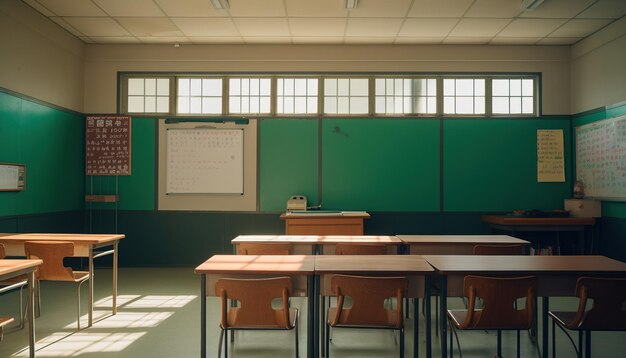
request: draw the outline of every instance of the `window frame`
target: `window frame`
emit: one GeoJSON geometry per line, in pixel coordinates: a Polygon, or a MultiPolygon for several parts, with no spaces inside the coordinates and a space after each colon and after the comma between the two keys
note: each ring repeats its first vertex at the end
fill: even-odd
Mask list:
{"type": "Polygon", "coordinates": [[[539,118],[542,114],[542,103],[541,96],[542,76],[541,72],[481,73],[463,72],[459,73],[399,72],[379,72],[363,73],[343,72],[306,73],[274,72],[270,73],[260,72],[243,72],[239,73],[223,72],[199,72],[195,73],[183,72],[118,72],[118,113],[138,117],[183,118],[267,117],[286,118],[381,118],[451,118],[539,118]],[[376,79],[436,79],[436,113],[376,113],[376,79]],[[179,78],[222,79],[222,112],[218,114],[178,113],[178,82],[179,78]],[[368,113],[325,113],[325,79],[368,79],[368,113]],[[460,114],[444,113],[444,79],[485,79],[485,114],[460,114]],[[493,79],[533,79],[533,114],[492,114],[493,103],[492,84],[493,79]],[[270,113],[230,113],[230,80],[234,78],[270,78],[270,113]],[[169,112],[134,112],[128,113],[128,81],[132,78],[169,78],[169,112]],[[277,82],[278,78],[285,79],[318,79],[317,113],[277,113],[277,82]]]}

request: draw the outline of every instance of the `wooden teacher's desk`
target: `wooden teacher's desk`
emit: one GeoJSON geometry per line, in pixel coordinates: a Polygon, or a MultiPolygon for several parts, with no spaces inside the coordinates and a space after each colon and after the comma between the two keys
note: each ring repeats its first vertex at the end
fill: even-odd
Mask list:
{"type": "Polygon", "coordinates": [[[42,264],[42,260],[36,259],[38,260],[8,260],[0,259],[0,281],[2,281],[25,274],[28,276],[28,296],[27,313],[28,319],[29,349],[29,357],[34,358],[35,356],[35,332],[34,309],[34,273],[37,267],[42,264]]]}
{"type": "Polygon", "coordinates": [[[281,214],[280,218],[285,221],[285,231],[286,235],[363,235],[364,231],[364,219],[370,219],[370,214],[363,212],[355,212],[357,213],[345,212],[327,213],[311,211],[312,212],[293,213],[293,212],[281,214]]]}
{"type": "MultiPolygon", "coordinates": [[[[519,232],[528,232],[532,231],[539,232],[556,232],[556,233],[569,231],[578,233],[579,243],[579,254],[584,254],[585,250],[585,227],[592,227],[595,223],[595,218],[581,217],[575,217],[553,218],[548,217],[542,218],[517,217],[502,215],[484,215],[480,217],[482,221],[489,224],[492,229],[509,232],[514,236],[519,232]]],[[[591,236],[590,253],[593,253],[593,229],[591,229],[591,236]]]]}
{"type": "MultiPolygon", "coordinates": [[[[418,256],[398,255],[317,255],[315,259],[315,271],[320,279],[320,296],[332,296],[330,285],[330,277],[335,274],[378,276],[403,276],[408,278],[409,282],[408,296],[412,298],[424,297],[425,289],[429,287],[427,282],[433,269],[425,260],[418,256]]],[[[426,356],[431,357],[430,328],[430,301],[425,299],[426,319],[426,356]]],[[[414,299],[414,357],[418,356],[418,299],[414,299]]],[[[321,315],[316,315],[316,320],[321,318],[324,323],[325,307],[321,306],[321,315]]],[[[320,327],[317,322],[316,328],[320,327]]]]}
{"type": "Polygon", "coordinates": [[[207,310],[206,296],[215,296],[215,283],[220,277],[243,278],[253,278],[283,276],[292,277],[294,292],[306,292],[308,304],[307,311],[307,358],[316,357],[314,342],[317,342],[316,333],[314,329],[315,297],[314,256],[304,255],[214,255],[195,269],[195,273],[201,275],[201,358],[207,358],[206,345],[206,318],[207,310]]]}
{"type": "MultiPolygon", "coordinates": [[[[439,275],[439,282],[442,293],[440,316],[441,321],[446,323],[447,296],[462,296],[463,290],[463,280],[466,275],[503,276],[521,276],[532,275],[537,277],[537,296],[542,296],[542,322],[543,334],[542,339],[543,357],[548,358],[548,324],[549,296],[575,296],[576,280],[581,276],[591,276],[626,277],[626,264],[603,256],[502,256],[424,255],[424,259],[433,266],[439,275]]],[[[442,357],[446,356],[447,348],[446,337],[448,326],[444,323],[441,327],[442,335],[442,357]]]]}
{"type": "Polygon", "coordinates": [[[117,312],[117,301],[118,253],[118,242],[126,236],[122,234],[61,234],[33,233],[29,234],[13,233],[0,233],[0,243],[4,245],[6,254],[10,256],[25,256],[24,246],[24,242],[29,241],[65,241],[74,243],[74,257],[87,257],[89,262],[88,265],[89,276],[88,285],[88,326],[92,326],[93,322],[94,296],[94,266],[93,259],[112,254],[113,258],[112,300],[112,313],[114,316],[117,312]],[[112,247],[105,251],[94,251],[106,247],[112,247]]]}
{"type": "Polygon", "coordinates": [[[406,245],[409,247],[409,254],[414,255],[472,255],[474,246],[477,245],[530,245],[528,241],[516,238],[506,235],[398,235],[397,237],[406,245]]]}

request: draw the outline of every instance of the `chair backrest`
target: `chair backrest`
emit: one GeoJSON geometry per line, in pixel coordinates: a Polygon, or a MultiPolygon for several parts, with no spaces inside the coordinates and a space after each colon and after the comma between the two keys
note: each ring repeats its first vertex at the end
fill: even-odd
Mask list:
{"type": "Polygon", "coordinates": [[[626,330],[626,279],[622,278],[605,278],[581,277],[577,280],[576,295],[580,298],[578,310],[574,319],[567,327],[575,329],[605,330],[610,331],[622,331],[626,330]],[[587,311],[585,311],[589,299],[593,299],[593,306],[587,311]]]}
{"type": "Polygon", "coordinates": [[[237,254],[242,255],[291,255],[291,244],[287,243],[242,243],[238,245],[237,254]]]}
{"type": "Polygon", "coordinates": [[[236,279],[224,278],[217,281],[215,287],[215,292],[221,299],[221,327],[226,328],[230,327],[263,328],[278,328],[289,329],[293,328],[289,318],[289,297],[292,290],[292,282],[290,277],[278,277],[274,278],[254,279],[236,279]],[[277,298],[281,298],[282,306],[279,310],[272,307],[272,301],[277,298]],[[239,307],[229,308],[228,299],[239,301],[239,307]],[[228,309],[232,310],[230,317],[228,309]]]}
{"type": "Polygon", "coordinates": [[[340,243],[335,244],[335,254],[338,255],[383,255],[387,253],[387,249],[385,245],[379,244],[356,244],[340,243]]]}
{"type": "Polygon", "coordinates": [[[0,259],[2,259],[6,257],[6,254],[5,249],[3,244],[0,244],[0,259]]]}
{"type": "Polygon", "coordinates": [[[474,255],[524,255],[524,245],[516,244],[512,244],[510,245],[474,245],[473,250],[474,255]]]}
{"type": "Polygon", "coordinates": [[[63,258],[74,256],[74,245],[72,242],[56,241],[25,241],[24,247],[27,258],[31,259],[36,258],[41,259],[43,262],[36,271],[36,275],[39,280],[64,281],[74,281],[74,277],[72,269],[63,265],[63,258]]]}
{"type": "Polygon", "coordinates": [[[464,278],[464,294],[468,299],[468,313],[464,322],[460,325],[460,329],[530,329],[534,318],[536,287],[536,277],[532,276],[507,278],[474,276],[469,275],[464,278]],[[525,298],[525,307],[519,307],[514,303],[520,298],[525,298]],[[482,299],[483,305],[482,309],[476,308],[476,298],[482,299]]]}
{"type": "Polygon", "coordinates": [[[401,328],[403,324],[403,299],[406,295],[408,288],[408,281],[406,277],[374,277],[335,275],[331,277],[331,290],[337,297],[337,312],[334,321],[330,322],[331,326],[341,325],[390,327],[401,328]],[[392,297],[397,299],[397,309],[386,308],[384,302],[392,297]],[[344,298],[349,296],[352,300],[351,308],[344,307],[344,298]]]}

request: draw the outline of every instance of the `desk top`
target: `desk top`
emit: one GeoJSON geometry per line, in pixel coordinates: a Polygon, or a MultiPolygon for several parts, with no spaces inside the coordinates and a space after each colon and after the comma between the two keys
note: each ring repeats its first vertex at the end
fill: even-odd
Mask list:
{"type": "Polygon", "coordinates": [[[409,244],[443,243],[448,244],[521,244],[523,245],[530,244],[528,241],[506,235],[396,235],[403,242],[409,244]]]}
{"type": "Polygon", "coordinates": [[[11,277],[11,274],[16,273],[20,274],[21,272],[28,271],[28,269],[34,268],[40,265],[44,262],[39,259],[0,259],[0,278],[5,278],[11,277]]]}
{"type": "Polygon", "coordinates": [[[348,235],[333,235],[331,236],[320,236],[317,244],[334,244],[339,243],[362,244],[378,244],[397,245],[403,242],[395,236],[372,236],[374,235],[366,236],[356,235],[352,236],[348,235]]]}
{"type": "Polygon", "coordinates": [[[537,273],[560,273],[621,274],[626,275],[626,263],[611,259],[604,256],[492,256],[467,255],[426,255],[422,257],[437,270],[443,273],[510,273],[515,274],[526,273],[530,274],[537,273]]]}
{"type": "Polygon", "coordinates": [[[309,274],[314,272],[314,260],[315,256],[309,255],[214,255],[206,261],[195,268],[194,273],[199,274],[233,273],[266,274],[309,274]]]}
{"type": "Polygon", "coordinates": [[[521,226],[548,226],[552,225],[557,226],[565,226],[570,225],[574,226],[585,225],[593,225],[595,222],[595,218],[579,217],[549,218],[539,218],[517,217],[501,215],[482,215],[481,220],[487,223],[500,225],[521,226]]]}
{"type": "Polygon", "coordinates": [[[341,219],[352,218],[369,219],[370,215],[366,212],[361,212],[333,211],[329,212],[319,211],[300,211],[298,212],[290,212],[281,214],[280,217],[282,220],[291,219],[341,219]]]}
{"type": "Polygon", "coordinates": [[[432,267],[422,257],[414,255],[319,255],[315,257],[315,271],[318,273],[333,273],[356,274],[380,274],[405,275],[413,273],[429,273],[434,271],[432,267]]]}
{"type": "Polygon", "coordinates": [[[318,242],[320,236],[312,235],[240,235],[230,241],[232,244],[249,243],[281,243],[304,244],[314,244],[318,242]]]}
{"type": "Polygon", "coordinates": [[[27,241],[70,241],[76,243],[99,244],[122,239],[126,236],[123,234],[83,234],[69,233],[65,234],[37,233],[0,233],[0,243],[5,242],[11,242],[18,241],[22,242],[27,241]]]}

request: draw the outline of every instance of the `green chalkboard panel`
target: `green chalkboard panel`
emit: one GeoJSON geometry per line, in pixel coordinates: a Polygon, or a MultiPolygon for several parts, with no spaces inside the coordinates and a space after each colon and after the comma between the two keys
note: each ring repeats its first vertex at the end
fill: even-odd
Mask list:
{"type": "MultiPolygon", "coordinates": [[[[132,139],[131,158],[133,170],[131,176],[118,176],[118,188],[120,199],[117,209],[124,210],[155,210],[155,193],[156,177],[155,156],[157,151],[156,146],[156,133],[157,120],[145,118],[132,118],[132,139]]],[[[86,189],[88,194],[115,194],[115,177],[107,176],[86,176],[86,189]]],[[[115,208],[115,203],[89,203],[86,208],[97,209],[115,208]]]]}
{"type": "Polygon", "coordinates": [[[259,166],[260,211],[285,211],[287,199],[293,195],[302,194],[307,196],[309,206],[317,204],[318,180],[318,121],[309,119],[265,119],[260,121],[259,166]]]}
{"type": "Polygon", "coordinates": [[[572,157],[570,145],[571,134],[569,117],[561,119],[493,119],[487,120],[465,119],[444,119],[444,211],[508,211],[516,209],[563,209],[563,199],[571,196],[571,174],[572,157]],[[565,169],[566,181],[561,183],[537,183],[537,129],[563,129],[564,135],[565,169]]]}
{"type": "Polygon", "coordinates": [[[322,140],[322,200],[324,209],[384,211],[438,211],[440,202],[439,133],[439,121],[434,119],[329,119],[323,121],[322,140]]]}

